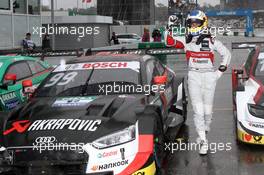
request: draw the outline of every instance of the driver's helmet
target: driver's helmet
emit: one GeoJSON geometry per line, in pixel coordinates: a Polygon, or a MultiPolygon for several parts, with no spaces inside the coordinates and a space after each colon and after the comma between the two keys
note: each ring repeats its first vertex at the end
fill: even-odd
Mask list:
{"type": "Polygon", "coordinates": [[[204,12],[203,12],[199,10],[194,10],[190,12],[187,17],[186,22],[188,34],[192,35],[193,36],[197,36],[201,35],[204,31],[208,29],[208,19],[204,12]],[[194,26],[192,27],[193,23],[195,23],[198,25],[194,27],[194,26]]]}

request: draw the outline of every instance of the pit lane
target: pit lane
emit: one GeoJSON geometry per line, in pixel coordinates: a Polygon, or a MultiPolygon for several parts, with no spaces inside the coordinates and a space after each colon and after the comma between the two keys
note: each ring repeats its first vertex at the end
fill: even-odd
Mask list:
{"type": "MultiPolygon", "coordinates": [[[[166,166],[167,175],[244,175],[263,175],[264,169],[264,147],[262,146],[239,144],[236,143],[235,128],[232,107],[231,80],[231,73],[230,68],[232,67],[241,65],[247,57],[249,51],[245,50],[231,50],[231,42],[258,41],[263,41],[263,38],[251,38],[226,36],[219,38],[232,52],[232,60],[229,69],[221,78],[218,82],[217,85],[214,103],[214,108],[213,121],[211,127],[211,131],[208,135],[209,142],[217,144],[223,143],[224,144],[230,143],[231,150],[227,151],[228,150],[221,151],[219,150],[214,153],[210,153],[206,156],[201,156],[198,154],[198,150],[179,150],[173,153],[170,153],[166,166]]],[[[191,104],[189,101],[188,110],[188,118],[184,127],[182,127],[181,132],[178,136],[178,141],[181,140],[182,142],[195,143],[197,135],[194,127],[193,118],[193,113],[191,104]]],[[[186,74],[186,62],[182,60],[171,57],[167,60],[167,64],[175,70],[179,74],[186,74]]],[[[216,65],[219,65],[220,60],[220,56],[216,54],[216,65]]]]}

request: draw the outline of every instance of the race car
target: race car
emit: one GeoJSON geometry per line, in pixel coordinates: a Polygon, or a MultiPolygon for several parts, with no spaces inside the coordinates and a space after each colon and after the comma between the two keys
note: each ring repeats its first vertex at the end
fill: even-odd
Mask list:
{"type": "Polygon", "coordinates": [[[259,46],[253,43],[234,43],[237,49],[247,48],[251,48],[251,50],[246,61],[240,68],[236,68],[232,69],[232,81],[233,103],[233,107],[236,125],[237,138],[239,142],[237,143],[243,142],[253,144],[264,144],[264,87],[264,49],[263,45],[259,46]]]}
{"type": "Polygon", "coordinates": [[[0,111],[8,111],[14,108],[19,104],[23,103],[26,99],[25,93],[24,95],[23,90],[22,84],[23,80],[28,79],[32,80],[33,85],[36,86],[42,82],[47,76],[51,72],[52,68],[48,63],[38,60],[34,58],[21,56],[0,56],[0,80],[1,78],[0,87],[0,111]]]}
{"type": "Polygon", "coordinates": [[[8,164],[15,174],[100,174],[137,175],[144,174],[149,175],[160,174],[165,155],[165,142],[173,138],[169,131],[178,131],[186,119],[187,113],[187,100],[185,89],[184,78],[176,76],[174,72],[167,67],[161,64],[159,60],[152,56],[148,55],[122,54],[111,54],[107,53],[81,57],[60,65],[39,85],[28,103],[13,111],[6,119],[3,126],[2,146],[5,150],[6,160],[10,160],[8,164]]]}

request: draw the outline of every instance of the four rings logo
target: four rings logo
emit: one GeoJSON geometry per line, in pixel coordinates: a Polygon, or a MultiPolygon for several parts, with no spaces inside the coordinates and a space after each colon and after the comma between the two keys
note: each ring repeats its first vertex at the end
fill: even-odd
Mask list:
{"type": "Polygon", "coordinates": [[[45,137],[40,137],[36,138],[35,143],[40,144],[54,143],[57,139],[53,136],[49,136],[45,137]]]}

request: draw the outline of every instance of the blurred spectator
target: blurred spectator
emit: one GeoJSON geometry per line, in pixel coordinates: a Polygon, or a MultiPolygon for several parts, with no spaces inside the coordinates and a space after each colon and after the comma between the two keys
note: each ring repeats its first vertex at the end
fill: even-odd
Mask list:
{"type": "Polygon", "coordinates": [[[42,41],[42,50],[47,51],[47,50],[51,50],[50,42],[50,38],[48,34],[45,34],[42,41]]]}
{"type": "Polygon", "coordinates": [[[113,39],[114,45],[120,44],[118,39],[115,33],[116,32],[112,32],[112,36],[110,40],[110,44],[113,39]]]}
{"type": "Polygon", "coordinates": [[[23,50],[30,52],[33,52],[36,47],[35,43],[31,40],[31,33],[27,33],[26,36],[26,38],[22,40],[22,44],[23,50]]]}
{"type": "Polygon", "coordinates": [[[154,42],[161,42],[161,36],[162,36],[160,31],[158,29],[154,29],[152,33],[152,37],[154,42]]]}
{"type": "Polygon", "coordinates": [[[142,37],[142,42],[150,42],[150,34],[148,29],[146,28],[144,28],[144,33],[142,37]]]}

